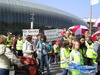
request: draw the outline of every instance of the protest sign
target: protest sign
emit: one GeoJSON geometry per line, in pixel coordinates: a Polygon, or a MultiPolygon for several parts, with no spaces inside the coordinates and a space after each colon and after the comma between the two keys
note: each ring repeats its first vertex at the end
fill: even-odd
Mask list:
{"type": "Polygon", "coordinates": [[[52,29],[50,30],[44,30],[44,34],[46,35],[47,39],[47,41],[51,41],[60,40],[61,39],[61,35],[62,29],[52,29]]]}
{"type": "Polygon", "coordinates": [[[30,29],[32,30],[28,29],[24,29],[22,30],[23,32],[23,39],[24,41],[27,35],[32,35],[33,39],[36,39],[36,35],[38,35],[39,31],[39,29],[30,29]]]}

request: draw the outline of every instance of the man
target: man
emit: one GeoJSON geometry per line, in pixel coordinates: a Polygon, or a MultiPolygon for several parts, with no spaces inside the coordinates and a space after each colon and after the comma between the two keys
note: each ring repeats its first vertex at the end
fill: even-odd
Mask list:
{"type": "Polygon", "coordinates": [[[21,36],[19,34],[16,46],[16,48],[17,52],[16,50],[17,56],[23,56],[22,50],[23,44],[23,40],[21,36]]]}
{"type": "Polygon", "coordinates": [[[10,48],[11,51],[12,43],[12,34],[13,33],[9,32],[7,34],[7,47],[10,48]]]}

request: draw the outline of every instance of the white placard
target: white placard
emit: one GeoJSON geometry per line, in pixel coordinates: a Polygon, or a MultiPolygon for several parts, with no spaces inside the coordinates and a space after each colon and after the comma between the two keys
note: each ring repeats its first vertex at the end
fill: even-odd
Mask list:
{"type": "Polygon", "coordinates": [[[62,29],[52,29],[50,30],[44,30],[44,34],[46,35],[47,39],[47,41],[51,41],[60,40],[61,39],[61,35],[62,29]]]}
{"type": "Polygon", "coordinates": [[[36,39],[36,35],[38,35],[39,31],[39,29],[25,29],[21,30],[23,31],[23,39],[24,41],[27,35],[32,35],[33,39],[36,39]]]}

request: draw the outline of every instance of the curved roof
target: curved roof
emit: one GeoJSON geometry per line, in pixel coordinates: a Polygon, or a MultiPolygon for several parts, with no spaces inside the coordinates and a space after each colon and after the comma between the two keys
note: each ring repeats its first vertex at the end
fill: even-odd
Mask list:
{"type": "Polygon", "coordinates": [[[35,13],[41,14],[44,15],[42,14],[47,15],[49,15],[57,17],[62,18],[69,20],[75,24],[79,25],[77,24],[79,24],[83,25],[88,26],[87,23],[86,23],[80,18],[67,12],[54,8],[47,6],[35,3],[26,1],[24,0],[0,0],[0,5],[1,3],[5,5],[4,6],[6,5],[4,4],[11,5],[8,7],[13,6],[12,9],[14,8],[15,10],[16,11],[15,7],[16,9],[17,7],[15,6],[24,7],[24,10],[20,10],[18,11],[23,11],[28,10],[35,13]],[[25,9],[25,7],[26,7],[26,8],[25,9]],[[37,11],[38,11],[38,12],[37,13],[37,11]]]}

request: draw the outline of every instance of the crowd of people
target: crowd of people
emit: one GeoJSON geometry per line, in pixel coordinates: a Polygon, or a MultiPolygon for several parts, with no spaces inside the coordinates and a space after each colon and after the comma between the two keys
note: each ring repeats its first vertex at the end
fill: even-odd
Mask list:
{"type": "MultiPolygon", "coordinates": [[[[51,41],[47,41],[46,36],[44,34],[40,33],[37,35],[37,39],[34,40],[32,37],[32,35],[27,35],[26,39],[24,41],[21,35],[16,36],[12,36],[12,33],[10,32],[6,34],[9,36],[0,35],[0,61],[0,75],[9,75],[10,60],[11,61],[12,61],[19,66],[23,66],[23,64],[16,58],[19,56],[23,56],[31,58],[35,58],[38,59],[39,65],[40,65],[39,68],[41,71],[42,75],[44,75],[45,74],[44,69],[45,66],[47,70],[47,75],[51,75],[50,68],[48,67],[52,66],[53,63],[58,64],[60,64],[60,68],[63,70],[62,75],[68,75],[68,70],[67,68],[68,64],[72,63],[76,63],[82,65],[93,66],[97,67],[98,72],[97,73],[96,75],[100,75],[100,35],[97,35],[96,37],[96,41],[92,41],[91,35],[90,34],[88,30],[85,31],[84,35],[74,35],[72,31],[65,28],[64,28],[62,33],[60,34],[62,35],[61,40],[51,41]]],[[[72,75],[76,75],[74,72],[72,75]]]]}

